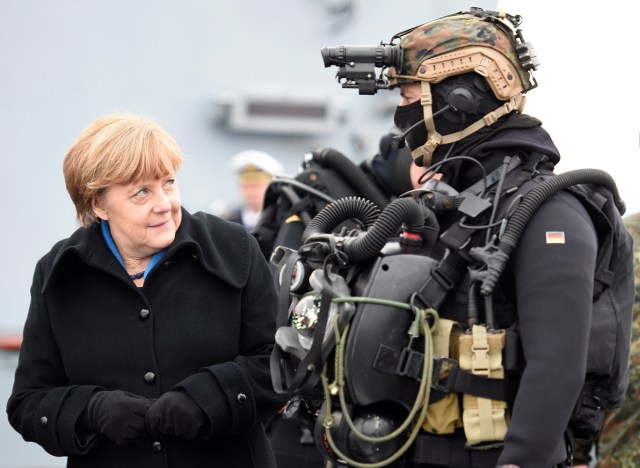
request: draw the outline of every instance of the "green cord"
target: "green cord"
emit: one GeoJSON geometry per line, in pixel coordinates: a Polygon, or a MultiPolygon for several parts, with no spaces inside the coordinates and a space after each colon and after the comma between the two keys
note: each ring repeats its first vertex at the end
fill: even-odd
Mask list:
{"type": "Polygon", "coordinates": [[[324,423],[325,433],[328,442],[333,451],[342,459],[351,465],[358,468],[380,468],[396,460],[406,452],[414,442],[426,416],[428,405],[422,402],[428,402],[432,380],[433,352],[433,346],[431,334],[437,323],[438,315],[434,309],[414,309],[409,304],[381,299],[361,297],[334,298],[332,302],[363,302],[384,305],[401,309],[414,311],[416,317],[410,326],[409,333],[412,339],[418,335],[417,331],[421,330],[425,338],[424,349],[424,362],[422,376],[417,397],[409,415],[398,429],[385,436],[379,437],[371,437],[361,433],[355,426],[348,413],[344,392],[344,353],[350,325],[346,325],[341,334],[338,327],[338,316],[334,321],[334,330],[337,348],[335,358],[335,367],[336,379],[330,387],[327,377],[327,369],[326,362],[321,374],[321,378],[326,404],[324,423]],[[414,419],[422,403],[420,414],[406,442],[392,455],[383,461],[375,463],[361,463],[351,459],[343,454],[334,443],[331,433],[331,427],[335,421],[332,414],[331,406],[332,389],[338,388],[339,401],[343,416],[349,427],[359,438],[372,443],[388,441],[402,434],[414,419]],[[429,328],[426,315],[431,315],[434,320],[433,327],[429,328]]]}

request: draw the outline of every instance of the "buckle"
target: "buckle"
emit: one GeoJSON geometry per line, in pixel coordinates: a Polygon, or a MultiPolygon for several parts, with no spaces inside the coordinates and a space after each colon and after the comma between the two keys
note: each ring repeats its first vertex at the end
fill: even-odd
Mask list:
{"type": "Polygon", "coordinates": [[[409,377],[419,381],[421,378],[424,361],[424,356],[421,352],[415,351],[407,347],[405,347],[401,352],[396,368],[395,374],[402,377],[409,377]]]}
{"type": "Polygon", "coordinates": [[[433,372],[434,384],[432,381],[432,388],[444,393],[449,393],[454,389],[453,384],[457,377],[459,370],[459,364],[457,360],[450,358],[443,357],[441,358],[434,358],[433,372]],[[439,383],[439,378],[440,374],[443,369],[443,363],[447,363],[449,371],[449,374],[442,380],[443,384],[439,383]]]}
{"type": "Polygon", "coordinates": [[[498,117],[495,112],[490,112],[483,117],[484,122],[486,126],[490,126],[495,123],[498,119],[498,117]]]}

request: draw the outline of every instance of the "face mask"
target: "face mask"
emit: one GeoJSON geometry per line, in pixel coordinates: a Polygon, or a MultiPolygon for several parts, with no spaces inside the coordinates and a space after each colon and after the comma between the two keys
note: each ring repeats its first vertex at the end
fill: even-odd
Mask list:
{"type": "MultiPolygon", "coordinates": [[[[405,106],[397,106],[394,116],[394,124],[404,133],[413,125],[424,120],[424,115],[421,103],[419,100],[405,106]]],[[[410,149],[413,150],[423,145],[427,140],[427,131],[424,123],[421,125],[419,124],[408,133],[405,138],[405,142],[410,149]]]]}

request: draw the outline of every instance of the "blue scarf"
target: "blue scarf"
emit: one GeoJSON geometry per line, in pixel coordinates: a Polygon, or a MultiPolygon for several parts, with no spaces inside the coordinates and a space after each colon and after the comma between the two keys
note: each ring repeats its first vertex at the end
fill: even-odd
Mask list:
{"type": "MultiPolygon", "coordinates": [[[[126,269],[123,260],[117,248],[110,232],[109,226],[107,220],[101,220],[100,224],[102,233],[108,247],[126,271],[126,269]]],[[[143,278],[146,278],[148,272],[159,262],[160,262],[166,253],[166,249],[163,249],[152,256],[151,260],[143,273],[143,278]]],[[[134,279],[134,275],[128,275],[134,279]]]]}

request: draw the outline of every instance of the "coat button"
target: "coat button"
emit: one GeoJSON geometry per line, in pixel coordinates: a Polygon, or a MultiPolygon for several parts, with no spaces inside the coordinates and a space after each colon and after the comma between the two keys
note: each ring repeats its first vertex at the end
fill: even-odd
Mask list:
{"type": "Polygon", "coordinates": [[[240,404],[244,404],[247,398],[245,394],[241,393],[240,392],[237,396],[237,400],[240,404]]]}
{"type": "Polygon", "coordinates": [[[42,416],[40,419],[40,424],[43,426],[47,426],[48,422],[48,418],[46,416],[42,416]]]}
{"type": "Polygon", "coordinates": [[[145,383],[150,384],[154,383],[156,378],[156,375],[152,372],[147,372],[146,374],[145,372],[144,379],[145,383]]]}
{"type": "Polygon", "coordinates": [[[141,309],[139,313],[139,317],[141,320],[145,320],[149,317],[150,313],[149,309],[144,308],[142,309],[141,309]]]}
{"type": "Polygon", "coordinates": [[[161,452],[163,449],[162,443],[158,441],[154,441],[152,444],[152,450],[155,452],[161,452]]]}

